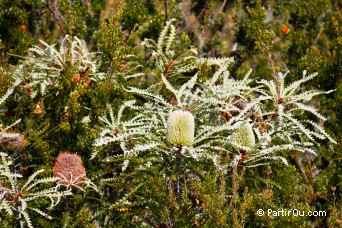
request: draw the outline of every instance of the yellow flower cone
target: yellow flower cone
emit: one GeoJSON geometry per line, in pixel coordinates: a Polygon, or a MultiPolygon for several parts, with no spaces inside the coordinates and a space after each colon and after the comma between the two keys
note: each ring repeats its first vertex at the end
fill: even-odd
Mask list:
{"type": "Polygon", "coordinates": [[[194,134],[195,130],[194,117],[190,112],[181,110],[177,110],[177,111],[172,112],[169,117],[167,125],[167,140],[174,145],[179,146],[177,145],[187,146],[191,145],[194,141],[194,134]]]}
{"type": "MultiPolygon", "coordinates": [[[[232,135],[232,141],[234,141],[236,143],[246,147],[253,147],[255,144],[255,139],[253,131],[251,124],[247,123],[243,123],[232,135]]],[[[235,149],[239,150],[238,148],[235,149]]]]}

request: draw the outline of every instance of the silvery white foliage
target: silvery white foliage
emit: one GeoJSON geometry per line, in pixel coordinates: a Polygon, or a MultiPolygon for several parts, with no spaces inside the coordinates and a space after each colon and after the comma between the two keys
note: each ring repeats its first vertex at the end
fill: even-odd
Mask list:
{"type": "MultiPolygon", "coordinates": [[[[309,112],[315,116],[322,122],[327,119],[314,108],[305,103],[311,100],[313,96],[332,92],[333,91],[320,92],[322,91],[311,90],[302,92],[300,87],[303,83],[308,81],[318,75],[316,73],[306,76],[306,71],[303,71],[303,78],[285,87],[285,75],[279,74],[277,83],[273,81],[261,80],[258,83],[264,86],[260,92],[268,97],[267,101],[272,104],[272,111],[266,111],[265,108],[260,109],[260,116],[266,118],[266,120],[258,120],[258,126],[254,127],[254,132],[257,137],[257,143],[243,160],[243,163],[249,166],[258,166],[262,160],[270,160],[279,159],[287,164],[285,159],[276,155],[278,151],[298,151],[304,153],[310,153],[316,156],[315,146],[318,139],[323,140],[328,139],[331,143],[336,143],[334,139],[317,123],[312,120],[307,120],[300,117],[305,112],[309,112]]],[[[241,159],[241,155],[236,155],[234,164],[238,164],[241,159]]]]}
{"type": "MultiPolygon", "coordinates": [[[[18,78],[17,77],[15,81],[12,85],[5,93],[0,99],[0,107],[3,105],[8,98],[13,92],[16,86],[18,86],[21,82],[22,81],[18,78]]],[[[21,119],[19,119],[12,124],[8,126],[4,127],[0,121],[0,138],[3,134],[3,132],[5,132],[9,129],[18,124],[21,122],[21,119]]],[[[13,137],[17,137],[19,135],[13,135],[13,137]]],[[[3,69],[4,68],[0,68],[2,71],[3,69]]]]}
{"type": "Polygon", "coordinates": [[[6,128],[1,128],[3,127],[1,123],[0,124],[0,138],[3,134],[3,132],[4,132],[16,125],[20,123],[21,121],[21,119],[18,120],[12,124],[8,126],[4,127],[6,128]]]}
{"type": "Polygon", "coordinates": [[[28,85],[32,92],[31,97],[35,97],[39,91],[44,95],[47,87],[50,86],[58,86],[59,82],[59,78],[63,73],[66,68],[71,66],[75,71],[76,74],[86,73],[87,72],[91,80],[101,80],[104,76],[104,74],[98,72],[98,64],[96,60],[94,60],[95,53],[91,53],[89,52],[85,42],[75,36],[73,37],[66,35],[62,41],[59,49],[55,48],[57,44],[50,45],[40,40],[41,44],[45,47],[34,46],[29,49],[29,56],[25,58],[25,59],[14,74],[14,77],[20,78],[24,81],[28,81],[28,85]]]}
{"type": "MultiPolygon", "coordinates": [[[[21,78],[17,77],[14,77],[14,81],[11,86],[12,87],[8,88],[4,95],[3,94],[1,98],[0,96],[0,107],[2,107],[2,106],[5,102],[13,93],[15,88],[22,82],[21,78]]],[[[7,69],[2,68],[1,66],[0,68],[0,73],[5,71],[7,69]]]]}
{"type": "Polygon", "coordinates": [[[120,71],[116,72],[116,74],[112,76],[121,76],[126,79],[134,78],[143,76],[146,73],[142,72],[138,72],[141,71],[143,67],[138,61],[136,56],[132,55],[127,55],[125,58],[127,62],[124,62],[122,66],[120,67],[120,71]]]}
{"type": "MultiPolygon", "coordinates": [[[[173,93],[177,103],[176,105],[171,105],[167,100],[163,98],[161,94],[157,94],[140,89],[134,88],[129,88],[127,91],[136,93],[145,97],[154,103],[147,109],[143,109],[138,113],[147,116],[156,121],[151,122],[152,126],[149,134],[144,135],[144,139],[148,139],[148,143],[156,142],[155,146],[152,150],[165,153],[165,154],[174,155],[175,145],[169,143],[167,130],[169,125],[167,120],[176,112],[184,112],[181,110],[189,110],[197,122],[207,122],[206,114],[214,112],[211,108],[212,104],[206,103],[199,99],[198,92],[194,91],[197,79],[197,73],[189,80],[178,89],[177,89],[162,75],[160,75],[161,81],[169,91],[173,93]]],[[[212,159],[214,163],[217,163],[217,156],[212,151],[225,151],[225,146],[227,143],[226,137],[221,133],[230,131],[237,128],[236,125],[231,126],[227,125],[211,126],[207,126],[203,129],[201,125],[197,126],[195,123],[196,128],[193,143],[183,143],[181,153],[185,156],[192,157],[196,159],[212,159]]],[[[172,140],[173,142],[180,140],[172,140]]]]}
{"type": "Polygon", "coordinates": [[[154,101],[154,102],[162,104],[162,105],[171,107],[172,105],[166,100],[161,96],[158,94],[154,94],[151,92],[150,91],[137,88],[133,87],[128,88],[130,89],[126,89],[127,92],[136,93],[141,95],[154,101]]]}
{"type": "Polygon", "coordinates": [[[230,119],[227,120],[229,125],[239,121],[243,121],[248,118],[252,114],[260,114],[262,107],[261,102],[270,98],[262,88],[264,86],[257,86],[253,87],[249,85],[255,80],[250,79],[249,77],[252,71],[249,71],[242,80],[235,80],[229,77],[229,71],[225,68],[220,69],[215,72],[213,78],[205,82],[201,89],[193,95],[200,101],[218,112],[226,113],[230,119]],[[234,113],[234,112],[239,114],[234,116],[230,113],[234,113]]]}
{"type": "MultiPolygon", "coordinates": [[[[120,108],[117,116],[115,116],[111,107],[109,110],[109,118],[105,116],[100,117],[99,120],[103,123],[103,127],[101,127],[101,131],[98,137],[95,141],[93,145],[95,147],[100,147],[112,143],[116,142],[120,144],[121,148],[125,153],[126,156],[132,155],[129,153],[135,153],[140,150],[145,148],[140,148],[136,145],[132,150],[128,151],[125,144],[137,137],[142,137],[147,134],[150,127],[151,118],[146,117],[140,113],[127,121],[122,121],[122,115],[125,109],[125,108],[129,107],[140,111],[141,107],[134,106],[135,102],[134,100],[130,100],[125,102],[120,108]]],[[[97,150],[95,150],[92,155],[93,159],[97,154],[97,150]]]]}
{"type": "MultiPolygon", "coordinates": [[[[16,87],[22,82],[21,78],[17,77],[15,77],[11,87],[7,89],[6,93],[1,97],[0,98],[0,107],[5,103],[6,99],[8,99],[9,96],[12,95],[13,92],[16,87]]],[[[0,67],[0,73],[3,74],[2,72],[6,71],[5,70],[4,68],[0,67]]]]}
{"type": "MultiPolygon", "coordinates": [[[[287,164],[285,159],[277,155],[281,151],[287,151],[291,150],[306,153],[316,154],[314,147],[315,138],[322,139],[327,139],[334,143],[335,141],[315,122],[308,120],[300,120],[299,115],[303,112],[310,112],[322,120],[326,119],[313,108],[307,105],[305,101],[309,100],[315,95],[332,92],[319,92],[314,90],[300,94],[294,90],[294,86],[302,83],[295,82],[286,88],[283,78],[279,78],[279,87],[275,82],[263,80],[255,87],[248,85],[253,81],[248,78],[250,71],[243,80],[228,79],[228,73],[223,71],[215,79],[203,84],[201,88],[196,87],[197,74],[177,90],[162,74],[162,81],[167,89],[173,93],[177,101],[176,106],[171,106],[159,93],[155,94],[141,90],[130,90],[150,99],[158,109],[143,111],[144,115],[152,115],[154,111],[159,113],[158,119],[165,124],[161,117],[175,110],[182,109],[191,110],[196,120],[196,132],[193,144],[182,148],[182,155],[197,158],[213,158],[214,164],[217,155],[215,151],[225,151],[229,153],[235,153],[226,146],[230,145],[238,150],[248,151],[247,155],[235,154],[235,161],[229,165],[240,164],[247,166],[255,166],[267,164],[267,160],[280,160],[287,164]],[[214,114],[218,112],[228,113],[233,111],[238,113],[216,126],[204,124],[209,122],[206,114],[214,114]],[[246,121],[248,122],[248,133],[240,135],[239,139],[246,139],[248,143],[243,140],[236,140],[236,134],[244,129],[246,121]],[[269,103],[273,104],[275,110],[268,110],[269,103]],[[236,101],[244,103],[240,106],[236,101]],[[306,138],[313,142],[307,142],[306,138]],[[310,129],[311,125],[315,130],[310,129]]],[[[167,144],[161,151],[168,153],[167,144]]],[[[308,78],[299,80],[300,82],[307,81],[308,78]]],[[[218,123],[221,117],[217,115],[218,123]]],[[[156,149],[163,145],[159,139],[160,145],[156,149]]],[[[164,124],[158,124],[162,128],[164,124]]]]}
{"type": "Polygon", "coordinates": [[[291,140],[295,140],[293,138],[298,136],[304,141],[307,139],[315,143],[317,139],[327,139],[333,143],[337,142],[329,136],[324,130],[323,128],[313,121],[301,120],[299,116],[305,112],[311,113],[323,122],[327,119],[318,112],[315,108],[306,104],[309,101],[315,96],[323,94],[327,94],[332,92],[335,90],[325,91],[320,91],[314,90],[302,91],[300,86],[304,83],[312,79],[317,76],[317,72],[307,76],[307,71],[303,71],[303,78],[290,84],[289,86],[285,87],[285,78],[287,74],[284,75],[280,73],[278,77],[279,81],[278,85],[273,81],[261,80],[259,83],[265,86],[265,91],[271,98],[274,108],[274,113],[277,117],[278,123],[277,127],[278,131],[288,135],[291,134],[292,136],[287,138],[291,140]]]}
{"type": "Polygon", "coordinates": [[[89,116],[86,116],[82,118],[81,122],[82,124],[86,124],[90,122],[91,122],[91,121],[89,116]]]}
{"type": "Polygon", "coordinates": [[[11,215],[16,214],[20,214],[24,217],[28,227],[33,227],[28,212],[30,210],[34,211],[39,214],[49,219],[53,218],[41,210],[30,205],[30,204],[38,199],[43,198],[48,198],[51,203],[49,209],[53,208],[55,206],[59,203],[61,197],[68,195],[72,195],[72,191],[60,191],[55,187],[46,188],[42,185],[48,184],[52,184],[57,181],[57,178],[52,177],[44,178],[38,178],[38,175],[45,171],[43,170],[39,170],[32,174],[27,180],[24,184],[19,184],[19,180],[23,177],[20,173],[12,172],[13,164],[12,159],[6,153],[0,152],[0,178],[2,181],[0,185],[0,218],[3,211],[11,215]]]}
{"type": "MultiPolygon", "coordinates": [[[[277,81],[270,81],[264,80],[256,81],[250,78],[250,70],[241,81],[230,77],[228,66],[233,62],[233,58],[214,59],[216,58],[203,59],[197,58],[195,50],[184,51],[189,58],[182,56],[175,56],[172,48],[175,30],[171,20],[165,27],[157,42],[150,40],[145,40],[145,45],[152,50],[159,73],[160,80],[146,89],[129,87],[126,91],[140,95],[146,98],[147,102],[145,106],[129,107],[136,111],[138,117],[146,118],[144,123],[150,127],[144,129],[144,134],[130,138],[130,146],[124,138],[117,140],[125,154],[135,155],[140,151],[145,151],[160,157],[160,155],[175,156],[176,152],[195,159],[209,159],[221,170],[228,170],[218,162],[220,153],[231,154],[232,160],[227,166],[241,165],[253,167],[266,164],[273,160],[279,160],[287,164],[286,160],[279,155],[279,151],[296,151],[315,154],[314,143],[316,139],[326,139],[335,142],[324,130],[321,126],[313,121],[300,119],[300,115],[305,112],[310,112],[323,122],[325,118],[313,107],[305,103],[314,96],[333,91],[322,92],[313,90],[301,92],[299,89],[302,84],[314,78],[316,74],[307,76],[304,71],[303,78],[287,86],[285,82],[285,75],[279,73],[277,81]],[[194,118],[194,139],[189,143],[178,143],[183,145],[177,145],[168,135],[169,119],[172,113],[188,111],[194,118]],[[217,69],[209,80],[203,82],[198,80],[197,72],[186,82],[181,85],[173,85],[167,78],[186,72],[193,71],[203,64],[209,65],[216,65],[217,69]],[[164,87],[171,93],[172,102],[164,96],[164,87]],[[190,67],[175,67],[190,64],[190,67]]],[[[104,145],[111,141],[104,141],[104,145]]],[[[135,125],[138,129],[142,126],[135,125]]]]}
{"type": "Polygon", "coordinates": [[[197,58],[193,55],[197,52],[193,49],[188,50],[178,56],[174,56],[174,52],[172,48],[173,46],[176,35],[176,31],[175,26],[171,23],[175,21],[174,18],[166,23],[166,25],[162,31],[160,35],[157,43],[153,40],[149,39],[145,39],[143,43],[146,47],[152,51],[152,55],[156,61],[156,65],[163,73],[168,72],[168,76],[174,76],[181,73],[190,71],[196,67],[196,62],[197,58]]]}
{"type": "Polygon", "coordinates": [[[122,165],[122,171],[125,171],[127,168],[129,164],[129,160],[124,160],[123,164],[122,165]]]}
{"type": "MultiPolygon", "coordinates": [[[[115,138],[111,134],[110,138],[114,138],[117,143],[119,144],[125,155],[135,155],[141,151],[146,151],[159,157],[160,152],[169,156],[175,156],[175,151],[179,149],[178,144],[181,144],[181,153],[183,156],[192,157],[196,159],[210,159],[216,164],[218,156],[215,154],[210,152],[210,150],[220,151],[225,151],[222,145],[226,143],[226,138],[217,134],[220,132],[234,129],[237,127],[225,125],[213,127],[209,125],[207,129],[198,128],[198,135],[195,134],[195,124],[190,121],[191,129],[191,144],[188,139],[185,144],[182,140],[178,140],[181,135],[172,135],[172,137],[168,133],[168,129],[170,126],[170,117],[172,114],[185,111],[169,104],[164,106],[163,103],[158,102],[163,97],[158,97],[157,99],[153,99],[153,93],[147,97],[151,97],[152,103],[148,103],[139,108],[135,107],[134,110],[139,110],[137,115],[144,116],[146,121],[141,125],[135,125],[129,130],[135,132],[143,130],[142,134],[138,135],[131,135],[128,140],[123,137],[119,138],[115,138]],[[177,139],[175,140],[170,140],[170,137],[177,139]]],[[[117,126],[117,124],[112,124],[111,121],[103,121],[105,128],[109,130],[102,133],[110,134],[112,127],[117,126]]],[[[111,142],[114,142],[114,140],[108,140],[104,137],[101,137],[96,140],[94,145],[101,143],[101,145],[105,145],[111,142]]],[[[184,112],[187,113],[192,116],[191,112],[184,112]]],[[[196,116],[199,117],[198,113],[196,116]]]]}
{"type": "Polygon", "coordinates": [[[207,66],[217,65],[218,67],[218,69],[214,74],[210,80],[210,81],[213,85],[214,80],[216,82],[218,78],[221,74],[225,74],[225,75],[229,76],[229,71],[227,71],[227,67],[234,63],[234,58],[232,57],[222,57],[220,58],[199,58],[197,61],[198,64],[203,65],[209,65],[207,66]]]}
{"type": "Polygon", "coordinates": [[[177,102],[177,106],[181,108],[186,106],[186,105],[192,101],[188,101],[192,99],[191,92],[196,82],[197,78],[197,74],[190,79],[190,80],[182,85],[179,90],[175,89],[163,75],[161,75],[162,82],[165,84],[166,88],[172,92],[175,96],[176,102],[177,102]]]}
{"type": "Polygon", "coordinates": [[[152,51],[152,55],[155,60],[157,68],[163,73],[165,77],[172,77],[186,72],[190,72],[196,69],[200,65],[217,65],[227,67],[232,61],[233,63],[233,58],[197,58],[197,50],[193,48],[186,50],[181,53],[176,54],[174,49],[176,34],[176,28],[172,23],[176,20],[174,19],[167,22],[159,37],[157,43],[153,40],[149,39],[145,39],[142,44],[152,51]]]}

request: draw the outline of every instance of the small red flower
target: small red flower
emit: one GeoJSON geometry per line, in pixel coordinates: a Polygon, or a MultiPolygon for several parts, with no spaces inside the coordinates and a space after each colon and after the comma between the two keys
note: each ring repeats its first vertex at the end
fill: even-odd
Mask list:
{"type": "Polygon", "coordinates": [[[75,75],[72,77],[72,81],[76,83],[80,81],[80,77],[78,75],[75,75]]]}
{"type": "Polygon", "coordinates": [[[21,28],[22,32],[26,31],[26,27],[23,23],[21,26],[21,28]]]}
{"type": "Polygon", "coordinates": [[[289,29],[288,26],[285,25],[282,27],[282,31],[287,35],[289,33],[289,29]]]}

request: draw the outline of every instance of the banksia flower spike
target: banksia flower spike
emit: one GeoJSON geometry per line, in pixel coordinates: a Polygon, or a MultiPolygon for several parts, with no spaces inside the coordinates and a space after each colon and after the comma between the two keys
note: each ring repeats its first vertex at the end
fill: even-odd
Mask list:
{"type": "Polygon", "coordinates": [[[61,152],[57,157],[56,162],[53,168],[54,172],[54,177],[58,177],[58,185],[63,186],[64,186],[68,189],[70,189],[74,187],[82,189],[81,187],[85,185],[88,181],[86,177],[86,173],[80,156],[79,155],[68,152],[61,152]]]}
{"type": "Polygon", "coordinates": [[[167,140],[174,145],[189,146],[193,143],[194,139],[195,126],[194,123],[194,117],[190,112],[181,110],[177,110],[177,111],[172,112],[169,117],[167,125],[167,140]]]}
{"type": "Polygon", "coordinates": [[[243,123],[232,135],[232,141],[242,146],[251,148],[252,147],[255,145],[255,139],[253,131],[251,124],[247,123],[243,123]]]}

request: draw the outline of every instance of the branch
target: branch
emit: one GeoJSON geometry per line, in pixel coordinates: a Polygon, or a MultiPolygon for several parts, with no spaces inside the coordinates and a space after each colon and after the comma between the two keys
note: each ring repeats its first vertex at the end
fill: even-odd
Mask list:
{"type": "Polygon", "coordinates": [[[188,30],[197,22],[198,22],[199,18],[201,18],[205,13],[207,9],[207,6],[203,8],[201,12],[196,18],[196,20],[183,29],[182,29],[177,32],[177,36],[178,35],[188,30]]]}
{"type": "Polygon", "coordinates": [[[165,27],[167,20],[168,16],[167,7],[167,0],[164,0],[164,8],[165,12],[164,25],[165,27]]]}
{"type": "Polygon", "coordinates": [[[336,10],[341,18],[342,20],[342,15],[340,11],[339,12],[339,8],[337,3],[336,1],[334,5],[336,10]]]}
{"type": "Polygon", "coordinates": [[[273,64],[272,55],[270,54],[268,55],[266,55],[266,57],[269,62],[270,63],[273,74],[273,77],[276,83],[277,89],[279,94],[280,89],[278,76],[277,76],[274,65],[273,64]]]}
{"type": "Polygon", "coordinates": [[[313,177],[313,169],[306,153],[305,156],[308,166],[311,177],[313,177]]]}
{"type": "Polygon", "coordinates": [[[309,186],[309,182],[307,177],[305,173],[305,171],[298,158],[298,156],[296,160],[299,167],[300,171],[302,174],[304,178],[307,185],[308,186],[309,186]]]}
{"type": "Polygon", "coordinates": [[[61,30],[64,36],[66,35],[65,30],[62,24],[59,19],[61,18],[61,19],[65,21],[65,20],[61,14],[59,12],[56,6],[54,5],[55,10],[52,9],[49,3],[50,3],[49,0],[46,4],[48,9],[49,9],[55,19],[58,26],[61,30]]]}
{"type": "Polygon", "coordinates": [[[224,0],[224,1],[221,6],[220,8],[220,12],[225,12],[227,7],[228,1],[229,0],[224,0]]]}

